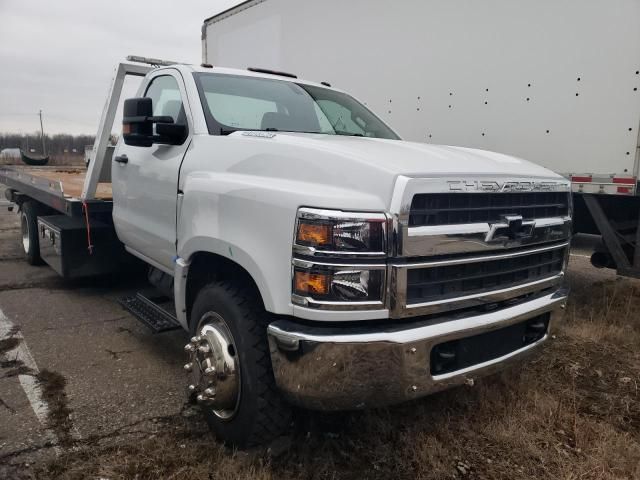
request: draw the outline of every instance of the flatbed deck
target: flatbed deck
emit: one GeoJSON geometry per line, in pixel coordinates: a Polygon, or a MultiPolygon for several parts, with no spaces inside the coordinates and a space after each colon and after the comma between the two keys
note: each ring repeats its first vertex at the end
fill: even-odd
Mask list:
{"type": "MultiPolygon", "coordinates": [[[[62,192],[65,197],[76,198],[80,198],[81,196],[86,174],[86,169],[75,167],[50,167],[46,169],[37,167],[30,167],[22,168],[20,170],[32,176],[42,178],[54,183],[60,183],[62,192]]],[[[111,183],[99,183],[96,193],[96,199],[103,200],[112,200],[112,192],[111,183]]]]}
{"type": "MultiPolygon", "coordinates": [[[[0,166],[0,182],[19,193],[32,198],[60,212],[73,216],[82,213],[82,201],[81,196],[87,170],[82,167],[64,167],[0,166]]],[[[111,183],[99,183],[96,193],[96,199],[86,202],[92,212],[110,211],[112,207],[112,192],[111,183]]]]}

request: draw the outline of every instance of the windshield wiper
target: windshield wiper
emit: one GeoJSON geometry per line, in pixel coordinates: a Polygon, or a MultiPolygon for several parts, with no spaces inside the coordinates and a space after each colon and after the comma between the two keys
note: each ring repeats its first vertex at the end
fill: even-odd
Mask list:
{"type": "Polygon", "coordinates": [[[347,136],[364,137],[364,135],[360,133],[356,133],[340,130],[338,130],[334,129],[335,134],[338,135],[347,136]]]}
{"type": "Polygon", "coordinates": [[[260,131],[276,132],[289,133],[297,133],[318,134],[323,134],[323,132],[319,131],[312,131],[292,130],[283,130],[276,128],[275,128],[270,127],[260,131]]]}
{"type": "MultiPolygon", "coordinates": [[[[255,131],[290,133],[296,133],[319,134],[330,134],[329,132],[315,131],[289,130],[282,130],[277,128],[271,127],[263,129],[228,129],[220,128],[220,135],[229,135],[238,131],[255,131]]],[[[365,135],[358,133],[354,133],[346,131],[338,130],[333,130],[336,135],[348,136],[363,137],[365,135]]]]}

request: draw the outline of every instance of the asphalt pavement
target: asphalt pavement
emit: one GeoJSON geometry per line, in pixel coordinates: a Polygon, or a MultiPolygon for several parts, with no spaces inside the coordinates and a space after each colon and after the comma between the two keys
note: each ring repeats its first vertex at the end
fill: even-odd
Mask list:
{"type": "Polygon", "coordinates": [[[8,204],[0,187],[0,478],[12,478],[4,469],[35,462],[55,456],[70,441],[80,439],[116,438],[131,432],[153,432],[154,419],[180,414],[185,404],[185,377],[182,368],[185,358],[182,349],[187,340],[186,332],[176,330],[154,335],[121,307],[116,300],[144,285],[144,277],[68,283],[47,266],[32,267],[24,261],[17,213],[8,211],[8,204]]]}

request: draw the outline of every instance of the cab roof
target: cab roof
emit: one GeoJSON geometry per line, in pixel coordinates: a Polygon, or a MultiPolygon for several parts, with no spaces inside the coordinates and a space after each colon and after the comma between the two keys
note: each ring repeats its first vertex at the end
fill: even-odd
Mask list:
{"type": "Polygon", "coordinates": [[[187,73],[211,73],[270,79],[276,79],[289,82],[308,85],[323,88],[328,88],[339,91],[339,89],[334,88],[329,84],[325,82],[315,82],[291,76],[294,74],[289,74],[285,72],[270,71],[266,69],[261,69],[257,68],[251,69],[242,69],[213,66],[207,66],[178,63],[161,67],[158,69],[169,68],[176,68],[187,73]]]}

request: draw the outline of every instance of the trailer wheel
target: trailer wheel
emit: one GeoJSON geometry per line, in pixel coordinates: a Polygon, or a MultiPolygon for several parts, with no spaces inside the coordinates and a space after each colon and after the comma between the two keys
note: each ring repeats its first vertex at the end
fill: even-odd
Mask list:
{"type": "Polygon", "coordinates": [[[216,281],[205,286],[198,293],[192,310],[190,332],[194,336],[185,348],[189,355],[189,362],[185,367],[190,376],[189,393],[195,396],[211,429],[224,442],[241,448],[263,444],[283,434],[291,423],[291,409],[282,399],[276,388],[271,362],[264,319],[267,315],[259,300],[253,292],[228,281],[216,281]]]}
{"type": "Polygon", "coordinates": [[[26,260],[30,265],[42,265],[43,262],[40,256],[38,231],[37,222],[37,218],[39,210],[39,206],[36,201],[29,200],[21,204],[21,238],[26,260]]]}

